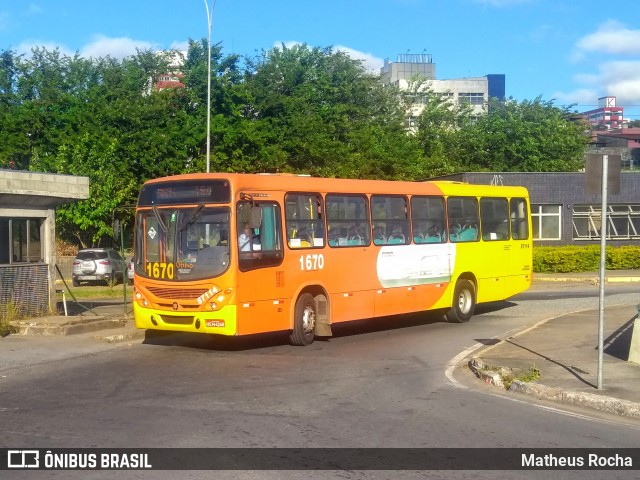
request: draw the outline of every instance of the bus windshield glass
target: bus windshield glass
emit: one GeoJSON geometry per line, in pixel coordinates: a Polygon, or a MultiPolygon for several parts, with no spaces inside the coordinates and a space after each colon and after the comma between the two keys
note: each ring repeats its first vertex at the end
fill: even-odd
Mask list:
{"type": "Polygon", "coordinates": [[[218,276],[229,268],[229,226],[230,216],[229,209],[225,207],[206,207],[202,204],[195,207],[169,208],[156,207],[138,212],[136,222],[136,251],[141,253],[136,258],[136,273],[144,277],[165,280],[186,281],[203,279],[218,276]]]}

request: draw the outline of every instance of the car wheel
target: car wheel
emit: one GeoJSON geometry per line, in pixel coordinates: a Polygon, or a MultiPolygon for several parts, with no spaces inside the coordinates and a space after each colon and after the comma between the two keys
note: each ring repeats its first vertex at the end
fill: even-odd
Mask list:
{"type": "Polygon", "coordinates": [[[74,287],[78,287],[80,286],[80,282],[75,278],[72,278],[72,284],[74,287]]]}

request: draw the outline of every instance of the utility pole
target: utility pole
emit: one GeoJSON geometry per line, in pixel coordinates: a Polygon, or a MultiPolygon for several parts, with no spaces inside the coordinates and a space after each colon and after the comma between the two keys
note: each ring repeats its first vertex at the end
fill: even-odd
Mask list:
{"type": "Polygon", "coordinates": [[[210,173],[210,127],[211,105],[211,41],[212,23],[213,13],[215,6],[215,0],[213,0],[211,10],[209,8],[207,0],[204,0],[207,15],[208,31],[208,61],[207,90],[207,119],[206,126],[207,130],[206,151],[206,172],[210,173]]]}

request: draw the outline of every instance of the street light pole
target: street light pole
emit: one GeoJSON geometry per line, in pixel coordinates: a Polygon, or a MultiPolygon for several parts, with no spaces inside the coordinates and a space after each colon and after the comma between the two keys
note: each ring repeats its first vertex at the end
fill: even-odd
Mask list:
{"type": "Polygon", "coordinates": [[[207,119],[206,126],[207,130],[206,151],[206,172],[210,173],[210,126],[211,104],[211,41],[212,21],[213,13],[215,6],[215,0],[213,0],[211,11],[206,0],[204,0],[207,15],[208,27],[208,65],[207,88],[207,119]]]}

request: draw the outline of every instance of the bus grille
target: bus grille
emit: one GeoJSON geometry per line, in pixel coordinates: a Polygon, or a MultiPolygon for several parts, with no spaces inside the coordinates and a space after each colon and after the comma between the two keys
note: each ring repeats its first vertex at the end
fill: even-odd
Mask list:
{"type": "Polygon", "coordinates": [[[163,322],[168,324],[183,325],[192,325],[194,318],[193,316],[178,316],[164,315],[160,315],[163,322]]]}
{"type": "Polygon", "coordinates": [[[194,289],[172,288],[152,287],[147,288],[152,294],[158,298],[169,299],[178,299],[195,300],[202,295],[208,290],[204,289],[194,289]]]}

